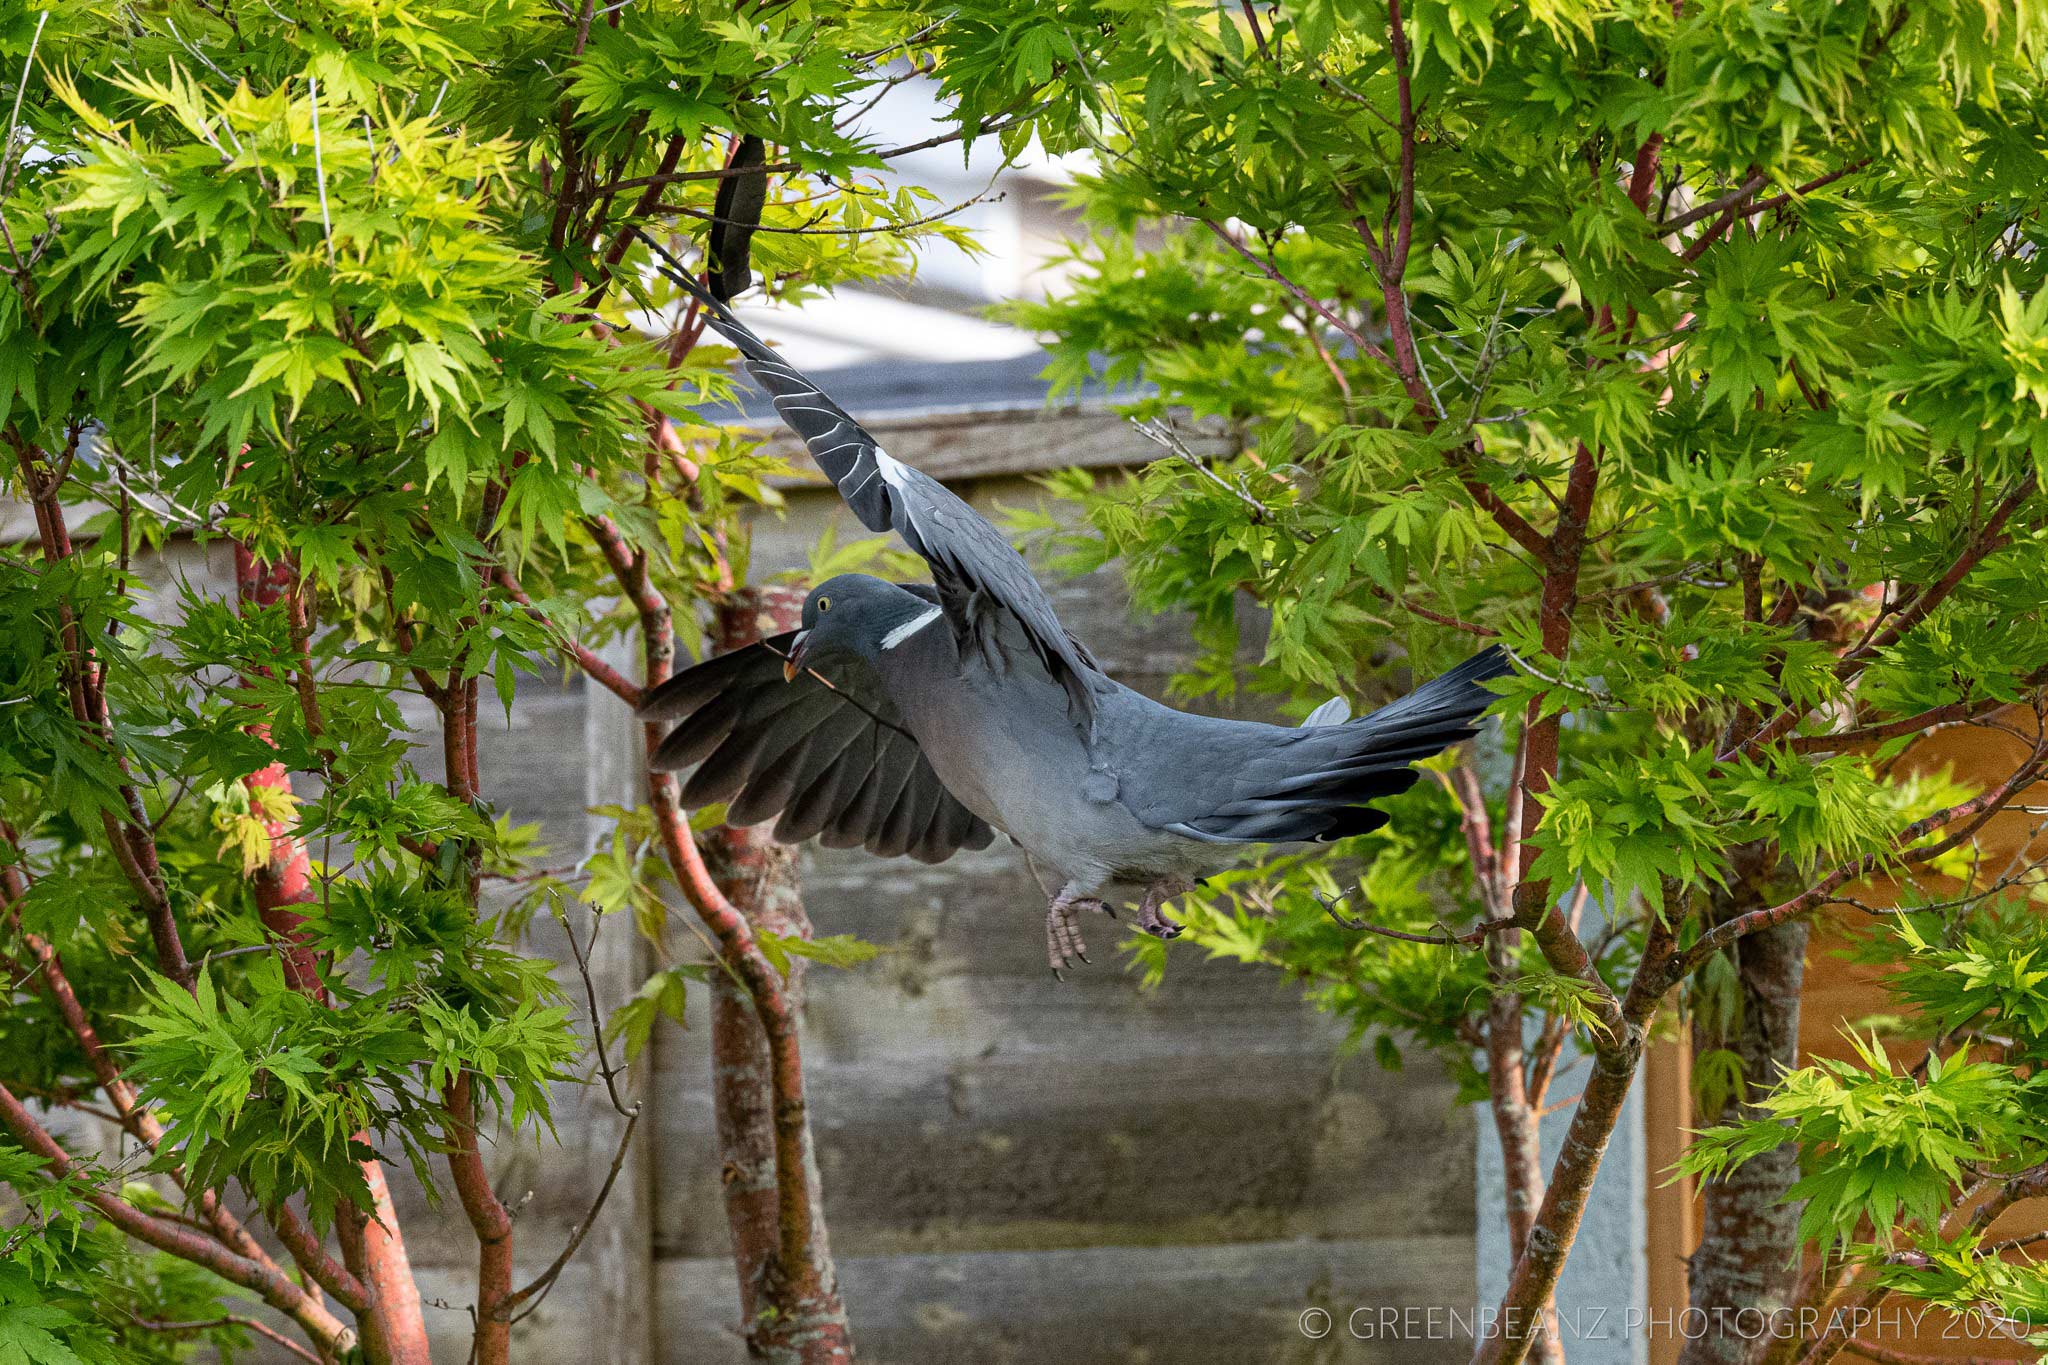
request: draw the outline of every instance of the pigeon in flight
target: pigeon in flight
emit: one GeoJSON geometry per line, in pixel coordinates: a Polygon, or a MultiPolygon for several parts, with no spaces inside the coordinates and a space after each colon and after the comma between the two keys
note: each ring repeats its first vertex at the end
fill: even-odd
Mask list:
{"type": "Polygon", "coordinates": [[[725,801],[731,825],[776,821],[774,837],[939,862],[961,849],[984,849],[999,831],[1020,845],[1046,896],[1047,957],[1054,971],[1084,958],[1080,912],[1115,913],[1105,896],[1137,892],[1139,928],[1166,939],[1182,931],[1163,906],[1255,844],[1306,846],[1372,831],[1389,817],[1364,803],[1406,791],[1418,777],[1410,765],[1470,736],[1493,695],[1479,684],[1510,671],[1506,652],[1494,646],[1378,711],[1352,720],[1337,698],[1295,728],[1181,713],[1117,683],[1062,625],[1024,560],[999,531],[942,484],[890,457],[864,428],[746,327],[656,244],[644,238],[670,267],[662,272],[696,299],[866,528],[896,533],[931,565],[932,586],[845,573],[815,586],[804,601],[801,628],[712,658],[674,676],[646,696],[639,715],[678,722],[652,760],[659,770],[695,769],[681,790],[687,809],[725,801]]]}

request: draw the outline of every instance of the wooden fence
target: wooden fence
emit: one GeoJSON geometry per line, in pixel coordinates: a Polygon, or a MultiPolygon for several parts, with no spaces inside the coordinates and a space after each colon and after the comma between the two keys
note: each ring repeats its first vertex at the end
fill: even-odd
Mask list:
{"type": "MultiPolygon", "coordinates": [[[[886,951],[855,971],[812,970],[803,1043],[831,1236],[861,1358],[889,1363],[1060,1362],[1064,1365],[1239,1365],[1301,1361],[1454,1361],[1470,1349],[1458,1340],[1381,1342],[1305,1337],[1296,1323],[1304,1308],[1419,1307],[1469,1313],[1474,1289],[1473,1117],[1428,1057],[1389,1073],[1364,1056],[1339,1060],[1340,1027],[1307,1007],[1283,979],[1175,949],[1163,988],[1144,992],[1102,923],[1088,926],[1095,963],[1056,983],[1044,967],[1041,897],[1012,849],[998,846],[933,868],[851,852],[807,851],[802,866],[806,903],[820,933],[857,933],[886,951]]],[[[651,1117],[600,1225],[547,1301],[516,1332],[515,1360],[719,1365],[744,1359],[713,1138],[705,999],[696,999],[689,1030],[662,1029],[632,1080],[651,1117]]],[[[588,846],[592,803],[633,799],[635,730],[609,694],[530,679],[508,727],[487,718],[483,762],[489,796],[519,820],[539,820],[558,860],[588,846]]],[[[1107,412],[1083,408],[929,413],[873,423],[893,454],[947,479],[978,504],[1031,504],[1042,495],[1020,476],[1073,463],[1107,469],[1151,458],[1151,448],[1107,412]]],[[[558,1140],[502,1141],[489,1152],[495,1185],[516,1207],[521,1279],[554,1256],[605,1174],[619,1122],[597,1088],[563,1088],[558,1140]]],[[[1121,680],[1156,693],[1189,653],[1185,620],[1133,617],[1114,573],[1056,585],[1060,613],[1121,680]]],[[[466,1358],[472,1251],[452,1202],[429,1211],[400,1183],[406,1235],[436,1316],[436,1360],[466,1358]]],[[[762,516],[755,533],[754,577],[801,565],[839,499],[814,487],[789,487],[786,516],[762,516]]],[[[608,1006],[638,987],[649,955],[618,922],[598,936],[595,972],[608,1006]]],[[[231,576],[186,546],[154,571],[229,584],[231,576]]],[[[673,952],[702,955],[686,912],[673,918],[673,952]]],[[[567,961],[553,924],[538,925],[532,950],[567,961]]]]}

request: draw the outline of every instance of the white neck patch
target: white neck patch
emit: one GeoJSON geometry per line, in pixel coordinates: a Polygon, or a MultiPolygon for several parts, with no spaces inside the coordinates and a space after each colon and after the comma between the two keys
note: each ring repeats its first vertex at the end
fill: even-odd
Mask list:
{"type": "Polygon", "coordinates": [[[931,624],[942,615],[941,607],[933,606],[926,611],[894,628],[883,637],[880,646],[882,650],[891,650],[898,646],[915,634],[931,624]]]}

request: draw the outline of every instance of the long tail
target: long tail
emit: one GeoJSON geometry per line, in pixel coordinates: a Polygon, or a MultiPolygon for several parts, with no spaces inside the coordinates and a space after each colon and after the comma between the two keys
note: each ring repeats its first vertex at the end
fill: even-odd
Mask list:
{"type": "Polygon", "coordinates": [[[1290,740],[1272,755],[1278,772],[1257,763],[1240,772],[1238,791],[1209,813],[1174,826],[1185,835],[1219,842],[1326,842],[1372,831],[1387,823],[1388,814],[1365,803],[1405,792],[1418,779],[1413,764],[1476,734],[1478,719],[1496,697],[1480,684],[1513,671],[1508,651],[1495,645],[1375,712],[1343,723],[1310,726],[1290,732],[1290,740]]]}

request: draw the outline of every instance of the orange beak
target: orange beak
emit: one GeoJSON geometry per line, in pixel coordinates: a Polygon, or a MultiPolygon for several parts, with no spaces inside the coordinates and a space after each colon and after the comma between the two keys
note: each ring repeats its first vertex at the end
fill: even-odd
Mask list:
{"type": "Polygon", "coordinates": [[[792,682],[803,667],[804,647],[808,631],[798,631],[792,640],[789,653],[784,663],[783,672],[785,682],[792,682]]]}

